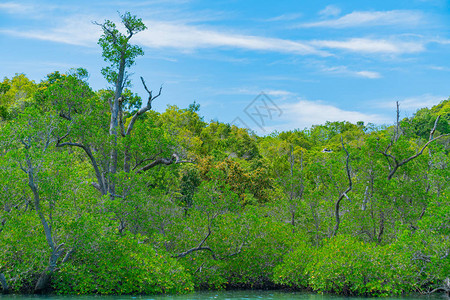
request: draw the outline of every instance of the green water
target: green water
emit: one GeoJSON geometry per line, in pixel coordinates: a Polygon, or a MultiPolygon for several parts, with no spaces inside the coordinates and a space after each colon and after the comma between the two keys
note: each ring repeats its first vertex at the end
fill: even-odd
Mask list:
{"type": "MultiPolygon", "coordinates": [[[[221,291],[219,292],[198,292],[186,295],[168,296],[84,296],[40,296],[4,295],[0,295],[1,300],[87,300],[169,300],[209,300],[251,300],[262,299],[285,300],[291,299],[306,300],[366,300],[369,298],[361,298],[353,297],[349,298],[329,295],[321,295],[306,293],[297,293],[277,291],[221,291]]],[[[384,300],[390,300],[394,299],[399,300],[440,300],[449,299],[443,295],[436,294],[432,296],[391,297],[387,298],[378,298],[384,300]]]]}

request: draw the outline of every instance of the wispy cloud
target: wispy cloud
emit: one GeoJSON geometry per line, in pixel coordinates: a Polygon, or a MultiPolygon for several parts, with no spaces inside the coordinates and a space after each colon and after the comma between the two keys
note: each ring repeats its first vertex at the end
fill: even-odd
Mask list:
{"type": "Polygon", "coordinates": [[[441,66],[431,65],[432,66],[428,66],[428,68],[433,70],[440,71],[450,71],[450,68],[445,66],[441,66]]]}
{"type": "MultiPolygon", "coordinates": [[[[368,114],[356,111],[342,109],[333,104],[327,103],[320,100],[309,100],[301,98],[298,94],[287,90],[264,90],[264,92],[277,106],[282,112],[279,118],[267,119],[264,128],[259,128],[248,118],[244,114],[240,117],[245,123],[245,127],[255,130],[260,133],[266,134],[276,130],[278,131],[307,128],[319,124],[323,124],[327,121],[348,121],[354,123],[361,121],[367,123],[384,124],[390,121],[388,117],[378,114],[368,114]]],[[[235,88],[232,93],[245,95],[250,94],[254,95],[258,94],[257,89],[251,88],[235,88]]]]}
{"type": "Polygon", "coordinates": [[[439,104],[442,101],[448,98],[448,96],[428,94],[424,94],[418,96],[399,98],[394,100],[380,101],[374,101],[373,106],[379,108],[387,108],[395,110],[396,105],[396,101],[398,101],[400,106],[400,110],[409,113],[413,113],[418,109],[426,107],[430,108],[435,105],[439,104]]]}
{"type": "Polygon", "coordinates": [[[255,50],[259,51],[289,53],[303,55],[313,54],[323,56],[329,55],[327,52],[315,49],[315,47],[303,42],[262,36],[243,35],[231,32],[225,32],[191,25],[166,22],[148,21],[147,23],[151,29],[140,34],[135,39],[143,45],[152,48],[161,48],[165,47],[188,51],[205,48],[215,48],[219,47],[228,48],[237,48],[247,50],[255,50]]]}
{"type": "Polygon", "coordinates": [[[357,77],[361,77],[371,79],[377,79],[382,77],[380,73],[372,71],[363,70],[357,71],[352,70],[345,66],[341,66],[329,67],[323,66],[319,69],[324,73],[337,74],[348,76],[357,77]]]}
{"type": "Polygon", "coordinates": [[[287,13],[289,14],[284,14],[271,18],[267,19],[267,21],[290,21],[295,20],[303,16],[302,15],[301,13],[287,13]]]}
{"type": "Polygon", "coordinates": [[[346,40],[342,41],[332,40],[317,40],[310,43],[311,45],[323,48],[346,50],[346,51],[366,53],[376,53],[395,54],[410,53],[421,52],[425,50],[424,43],[421,41],[405,41],[393,39],[392,40],[380,39],[358,38],[353,38],[346,40]]]}
{"type": "Polygon", "coordinates": [[[331,16],[336,16],[340,14],[341,13],[341,9],[338,7],[334,5],[329,5],[324,8],[324,9],[319,12],[319,15],[326,17],[331,16]]]}
{"type": "Polygon", "coordinates": [[[376,114],[367,114],[360,112],[342,109],[333,105],[324,103],[321,101],[316,101],[300,99],[293,103],[278,105],[283,112],[281,119],[282,124],[273,125],[267,128],[268,132],[275,130],[291,130],[296,128],[303,129],[318,124],[322,124],[328,121],[348,121],[354,123],[361,121],[368,123],[383,124],[389,121],[386,117],[376,114]]]}
{"type": "MultiPolygon", "coordinates": [[[[343,28],[359,26],[375,26],[398,25],[418,25],[423,19],[422,13],[416,11],[402,10],[393,10],[391,11],[356,11],[336,19],[301,24],[297,27],[322,27],[343,28]]],[[[326,9],[322,12],[326,13],[327,9],[326,9]]],[[[332,13],[332,9],[328,9],[328,10],[332,13]]]]}
{"type": "MultiPolygon", "coordinates": [[[[150,48],[171,48],[185,52],[194,51],[198,49],[213,48],[234,48],[257,51],[287,53],[301,55],[311,55],[328,56],[327,51],[319,50],[305,42],[261,36],[251,35],[247,35],[231,32],[227,32],[180,23],[165,22],[144,20],[144,23],[148,25],[150,29],[136,35],[135,42],[150,48]]],[[[64,23],[52,28],[38,30],[0,29],[0,33],[6,34],[18,37],[35,39],[82,46],[96,46],[96,42],[101,33],[100,27],[92,25],[91,21],[99,18],[84,16],[72,16],[74,17],[64,19],[64,23]]]]}
{"type": "Polygon", "coordinates": [[[294,93],[289,91],[283,90],[266,90],[263,92],[267,95],[277,97],[283,97],[292,96],[290,97],[297,95],[294,93]]]}
{"type": "MultiPolygon", "coordinates": [[[[366,38],[352,38],[345,40],[322,40],[302,41],[257,35],[243,34],[233,30],[218,29],[208,26],[194,25],[184,22],[174,22],[151,20],[143,20],[151,29],[136,35],[135,42],[146,47],[159,49],[168,48],[183,52],[191,52],[201,49],[221,48],[226,49],[239,49],[251,51],[272,52],[302,55],[331,56],[330,50],[342,50],[359,53],[368,54],[374,53],[389,54],[418,53],[425,50],[426,41],[418,38],[414,41],[403,38],[380,39],[366,38]]],[[[96,47],[96,42],[101,33],[100,27],[92,25],[91,21],[101,19],[97,16],[79,15],[73,15],[62,18],[60,22],[54,22],[52,27],[28,30],[13,28],[0,28],[0,33],[23,38],[29,38],[81,46],[96,47]]],[[[366,71],[361,71],[354,75],[370,78],[377,78],[377,74],[366,71]]],[[[18,9],[22,6],[16,6],[9,2],[3,6],[18,9]]],[[[288,17],[294,16],[284,15],[277,18],[288,17]]]]}
{"type": "Polygon", "coordinates": [[[0,33],[20,38],[27,38],[48,41],[73,45],[95,47],[97,41],[101,34],[101,30],[99,26],[94,25],[90,22],[95,19],[88,16],[72,16],[74,17],[67,18],[57,26],[51,28],[36,30],[5,29],[0,28],[0,33]]]}
{"type": "Polygon", "coordinates": [[[0,3],[0,11],[7,12],[5,13],[17,15],[18,14],[28,14],[34,11],[36,7],[32,6],[34,5],[23,4],[15,2],[3,2],[5,3],[0,3]]]}

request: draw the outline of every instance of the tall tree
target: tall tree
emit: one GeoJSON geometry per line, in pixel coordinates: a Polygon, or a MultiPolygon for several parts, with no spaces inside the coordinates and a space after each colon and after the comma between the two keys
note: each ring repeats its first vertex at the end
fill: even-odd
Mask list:
{"type": "MultiPolygon", "coordinates": [[[[135,153],[138,147],[133,144],[139,143],[132,134],[138,119],[144,119],[147,112],[151,110],[153,101],[161,95],[161,89],[155,96],[148,88],[143,78],[141,80],[144,87],[148,94],[147,104],[141,106],[142,100],[137,96],[132,94],[126,87],[130,86],[128,69],[134,64],[137,57],[144,54],[139,46],[129,44],[131,39],[136,34],[146,29],[141,19],[128,13],[120,15],[122,23],[126,29],[126,33],[121,33],[113,22],[108,20],[101,24],[94,22],[103,29],[103,34],[98,41],[103,50],[103,59],[111,64],[101,70],[103,74],[109,83],[113,84],[113,91],[103,91],[99,93],[100,99],[87,99],[81,103],[86,109],[70,110],[71,99],[84,99],[88,94],[76,88],[82,81],[79,73],[74,76],[79,78],[77,82],[67,82],[67,79],[63,79],[69,86],[60,85],[59,89],[72,90],[68,93],[59,93],[57,102],[62,103],[64,107],[53,107],[59,110],[60,116],[68,121],[66,132],[58,132],[57,147],[71,146],[81,148],[88,157],[96,175],[96,182],[92,184],[104,195],[109,194],[110,199],[127,197],[127,189],[117,190],[118,181],[131,178],[131,176],[118,176],[119,172],[140,174],[158,165],[168,165],[181,162],[177,154],[172,154],[169,158],[159,157],[159,155],[167,155],[167,151],[154,151],[157,153],[135,153]],[[109,125],[105,124],[105,115],[110,118],[109,125]],[[123,169],[119,167],[119,162],[123,160],[123,169]],[[72,112],[71,116],[67,117],[67,112],[72,112]],[[96,113],[98,117],[88,116],[96,113]],[[108,101],[109,106],[103,102],[102,100],[108,101]],[[97,134],[97,140],[92,138],[97,134]]],[[[154,139],[149,132],[143,132],[148,138],[147,144],[154,139]]]]}
{"type": "MultiPolygon", "coordinates": [[[[135,62],[136,58],[144,54],[142,49],[138,46],[129,44],[130,39],[136,34],[147,28],[141,20],[127,12],[120,16],[123,24],[126,28],[127,34],[120,33],[113,21],[107,20],[102,24],[94,23],[102,27],[103,34],[99,40],[99,44],[102,48],[103,52],[102,54],[105,61],[110,62],[110,65],[102,69],[102,73],[109,82],[114,85],[114,97],[109,100],[111,115],[109,130],[109,134],[113,137],[112,142],[112,147],[110,155],[110,161],[109,170],[112,176],[117,172],[117,140],[119,121],[119,115],[121,108],[121,100],[123,89],[130,84],[127,71],[126,69],[131,67],[135,62]]],[[[109,194],[115,194],[115,185],[114,180],[109,184],[109,194]]],[[[129,129],[133,129],[131,123],[129,129]]],[[[151,98],[148,105],[151,105],[151,98]]]]}

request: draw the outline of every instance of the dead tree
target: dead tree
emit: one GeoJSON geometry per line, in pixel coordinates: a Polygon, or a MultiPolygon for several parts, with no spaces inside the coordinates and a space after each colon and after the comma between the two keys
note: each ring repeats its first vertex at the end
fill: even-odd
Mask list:
{"type": "Polygon", "coordinates": [[[389,173],[387,179],[391,180],[399,168],[416,158],[423,154],[424,150],[433,142],[443,137],[450,135],[450,134],[442,134],[436,137],[433,136],[440,118],[440,115],[436,119],[433,128],[431,129],[428,141],[424,144],[420,150],[413,155],[405,159],[400,159],[389,153],[389,151],[393,145],[397,142],[401,134],[400,132],[399,117],[399,105],[397,101],[397,113],[396,128],[395,133],[393,137],[388,145],[384,151],[380,151],[386,158],[388,162],[389,168],[389,173]]]}

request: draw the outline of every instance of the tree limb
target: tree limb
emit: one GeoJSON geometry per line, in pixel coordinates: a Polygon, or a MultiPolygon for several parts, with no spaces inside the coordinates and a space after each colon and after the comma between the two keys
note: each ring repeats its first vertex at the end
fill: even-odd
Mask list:
{"type": "Polygon", "coordinates": [[[336,236],[340,223],[340,218],[339,214],[340,208],[340,204],[344,197],[348,198],[347,193],[351,191],[352,189],[352,183],[350,171],[349,161],[350,155],[348,151],[345,147],[342,136],[341,138],[341,143],[347,155],[346,158],[346,170],[348,181],[349,184],[347,189],[342,193],[341,194],[335,204],[335,217],[336,223],[333,231],[332,236],[336,236]]]}
{"type": "Polygon", "coordinates": [[[159,93],[155,96],[152,95],[152,91],[150,91],[147,87],[143,78],[144,77],[140,77],[145,89],[149,95],[147,104],[143,107],[138,110],[133,116],[127,129],[125,135],[129,135],[131,132],[136,121],[138,117],[148,111],[152,108],[152,102],[161,95],[162,89],[162,84],[159,90],[159,93]]]}
{"type": "Polygon", "coordinates": [[[172,154],[172,156],[170,159],[166,158],[159,158],[153,161],[135,172],[138,174],[139,174],[148,170],[158,165],[164,164],[165,165],[177,164],[182,163],[193,163],[193,161],[180,161],[178,155],[174,154],[172,154]]]}
{"type": "Polygon", "coordinates": [[[31,162],[31,159],[27,153],[26,156],[27,169],[25,170],[24,170],[28,176],[28,184],[30,188],[32,191],[34,198],[35,209],[40,219],[42,225],[44,229],[45,236],[48,244],[50,248],[51,248],[53,252],[55,249],[50,228],[40,207],[40,196],[36,184],[35,186],[34,177],[34,169],[31,162]]]}
{"type": "Polygon", "coordinates": [[[440,116],[438,116],[435,122],[433,127],[430,132],[429,139],[425,145],[415,154],[407,158],[400,161],[400,162],[392,155],[387,153],[387,151],[383,152],[382,154],[393,159],[394,164],[388,175],[388,180],[392,179],[396,172],[399,168],[407,163],[412,160],[423,154],[424,150],[434,141],[446,136],[449,136],[450,134],[442,134],[438,136],[433,138],[433,135],[436,129],[440,116]]]}
{"type": "Polygon", "coordinates": [[[113,39],[113,44],[116,45],[117,43],[117,38],[113,31],[112,31],[108,28],[106,24],[99,23],[95,21],[92,22],[92,23],[101,27],[105,34],[109,36],[113,39]]]}
{"type": "Polygon", "coordinates": [[[145,162],[154,160],[157,158],[154,158],[162,153],[162,151],[159,152],[159,153],[154,156],[150,158],[143,159],[136,163],[134,167],[131,169],[134,170],[138,167],[145,162]]]}
{"type": "Polygon", "coordinates": [[[209,237],[211,235],[211,231],[209,225],[208,227],[208,233],[204,239],[202,240],[198,246],[190,249],[184,252],[171,256],[174,258],[179,258],[184,257],[190,254],[191,253],[198,251],[206,251],[204,250],[211,252],[212,258],[217,261],[217,257],[215,255],[213,250],[209,247],[204,247],[203,245],[209,237]]]}
{"type": "Polygon", "coordinates": [[[90,147],[86,145],[80,144],[82,143],[66,142],[62,143],[63,140],[69,135],[70,131],[63,135],[65,136],[59,138],[58,136],[57,140],[56,147],[60,147],[69,146],[78,147],[84,150],[87,155],[89,158],[94,169],[97,179],[98,184],[95,187],[103,194],[101,195],[106,195],[107,193],[105,184],[96,160],[91,151],[90,147]]]}

